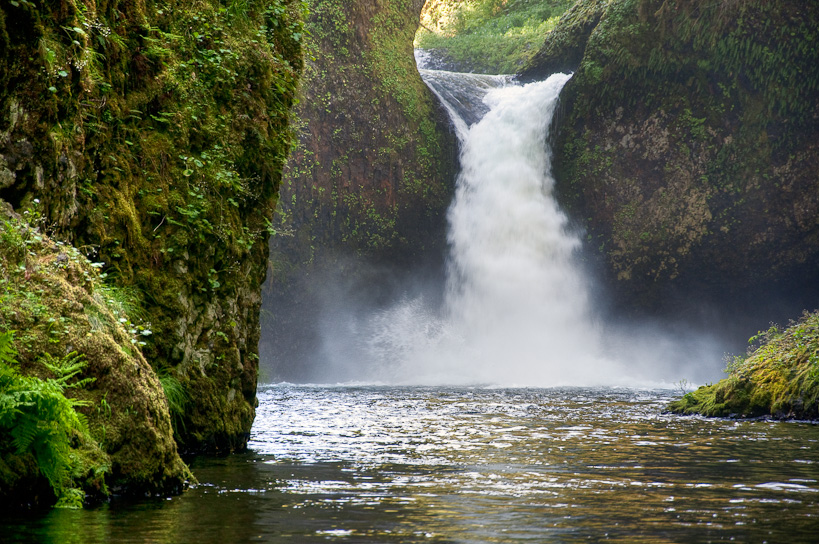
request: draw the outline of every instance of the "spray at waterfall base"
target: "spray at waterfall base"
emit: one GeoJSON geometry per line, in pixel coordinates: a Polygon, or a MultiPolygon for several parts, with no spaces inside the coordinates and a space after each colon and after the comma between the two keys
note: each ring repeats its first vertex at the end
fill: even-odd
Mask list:
{"type": "Polygon", "coordinates": [[[322,298],[319,332],[309,359],[312,371],[306,381],[325,382],[530,386],[538,387],[600,385],[641,387],[668,386],[682,379],[697,382],[718,378],[725,347],[716,339],[699,334],[683,335],[678,327],[666,332],[661,326],[619,327],[598,317],[591,282],[580,259],[581,242],[554,198],[548,132],[561,89],[570,76],[557,73],[545,81],[518,87],[508,76],[486,76],[422,70],[423,77],[449,110],[461,141],[461,171],[448,217],[449,254],[444,285],[430,285],[407,274],[372,303],[373,281],[340,287],[329,282],[322,298]]]}

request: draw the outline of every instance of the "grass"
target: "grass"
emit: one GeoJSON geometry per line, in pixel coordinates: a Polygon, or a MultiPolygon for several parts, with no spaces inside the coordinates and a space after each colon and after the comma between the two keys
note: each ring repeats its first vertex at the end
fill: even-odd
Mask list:
{"type": "Polygon", "coordinates": [[[185,431],[185,414],[190,400],[190,396],[181,381],[173,373],[171,369],[166,367],[159,370],[157,374],[160,383],[167,399],[172,424],[174,428],[174,435],[179,436],[181,431],[185,431]]]}
{"type": "Polygon", "coordinates": [[[546,34],[554,28],[560,16],[574,2],[563,0],[540,1],[536,0],[466,0],[460,3],[444,2],[430,3],[422,15],[422,25],[416,36],[416,47],[435,51],[457,70],[486,73],[514,73],[520,70],[543,44],[546,34]]]}

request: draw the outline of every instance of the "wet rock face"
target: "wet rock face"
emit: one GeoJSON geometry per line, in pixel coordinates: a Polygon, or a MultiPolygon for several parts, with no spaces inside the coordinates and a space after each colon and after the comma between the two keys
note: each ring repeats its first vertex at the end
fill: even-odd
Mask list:
{"type": "Polygon", "coordinates": [[[310,7],[311,59],[306,65],[302,86],[302,98],[296,110],[300,121],[299,142],[286,167],[278,210],[285,227],[299,232],[299,237],[309,237],[317,246],[342,247],[366,255],[406,254],[407,262],[441,240],[431,240],[429,234],[440,228],[448,203],[457,148],[445,114],[417,74],[412,45],[423,4],[421,0],[394,0],[378,3],[352,3],[335,0],[327,2],[313,2],[310,7]]]}
{"type": "MultiPolygon", "coordinates": [[[[296,110],[299,142],[285,168],[277,214],[276,229],[284,235],[271,239],[273,270],[264,305],[270,320],[263,324],[262,360],[293,361],[296,356],[291,350],[311,347],[313,340],[305,340],[317,320],[318,290],[334,281],[381,282],[391,271],[364,277],[360,259],[376,260],[380,265],[405,267],[420,261],[441,259],[445,248],[445,218],[457,166],[457,142],[446,115],[418,75],[413,52],[413,38],[418,27],[423,0],[391,0],[380,2],[352,2],[340,0],[310,1],[308,60],[302,82],[302,96],[296,110]]],[[[282,376],[272,369],[270,377],[282,376]]],[[[378,290],[372,283],[367,290],[378,290]]]]}
{"type": "Polygon", "coordinates": [[[563,113],[555,147],[559,189],[563,202],[588,233],[588,246],[597,251],[620,300],[647,308],[669,308],[693,292],[718,298],[740,296],[761,289],[811,286],[819,256],[819,177],[815,174],[819,156],[819,102],[819,66],[815,61],[819,8],[794,1],[713,3],[693,0],[674,4],[651,0],[618,0],[602,6],[600,2],[584,2],[570,12],[523,75],[530,78],[553,69],[564,51],[583,51],[563,95],[563,113]],[[578,31],[598,19],[588,34],[578,31]]]}
{"type": "Polygon", "coordinates": [[[17,2],[0,6],[0,197],[20,212],[37,199],[48,226],[57,237],[83,249],[119,285],[135,288],[153,333],[143,352],[153,368],[175,374],[191,398],[176,436],[184,449],[228,451],[244,447],[253,420],[258,356],[260,291],[266,272],[270,226],[282,170],[292,139],[287,125],[302,65],[303,5],[295,0],[243,2],[240,10],[211,0],[156,2],[59,0],[47,3],[17,2]]]}

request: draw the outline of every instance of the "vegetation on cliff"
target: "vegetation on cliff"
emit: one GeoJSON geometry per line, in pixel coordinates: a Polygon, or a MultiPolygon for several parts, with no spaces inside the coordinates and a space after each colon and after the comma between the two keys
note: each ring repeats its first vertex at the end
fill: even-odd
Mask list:
{"type": "Polygon", "coordinates": [[[574,0],[429,0],[422,11],[421,25],[416,36],[416,46],[433,52],[442,68],[458,71],[494,74],[518,72],[529,59],[536,53],[543,43],[543,35],[554,28],[560,15],[572,4],[574,0]]]}
{"type": "MultiPolygon", "coordinates": [[[[38,201],[49,232],[99,263],[113,284],[128,290],[154,334],[144,337],[142,350],[153,369],[175,392],[177,438],[185,449],[227,451],[244,447],[254,415],[258,355],[260,287],[266,273],[270,225],[282,169],[293,139],[287,125],[301,68],[304,5],[298,0],[149,0],[137,2],[122,0],[18,0],[0,6],[0,197],[19,211],[38,201]]],[[[94,354],[86,352],[90,373],[95,366],[94,354]]],[[[126,439],[136,443],[144,439],[136,434],[126,439]]]]}
{"type": "Polygon", "coordinates": [[[735,2],[638,0],[582,1],[546,38],[546,45],[522,74],[530,78],[564,65],[563,60],[582,50],[575,74],[562,93],[563,113],[555,146],[558,187],[561,200],[587,232],[589,246],[598,249],[620,300],[650,308],[675,308],[679,301],[668,294],[694,292],[714,298],[749,293],[781,282],[782,287],[812,285],[819,256],[819,179],[815,174],[819,160],[819,63],[815,62],[819,38],[819,5],[791,0],[735,2]]]}
{"type": "Polygon", "coordinates": [[[307,57],[297,109],[299,142],[286,166],[275,225],[279,234],[271,243],[275,270],[265,303],[269,318],[264,325],[266,346],[262,348],[274,359],[296,361],[295,350],[316,325],[317,292],[334,281],[354,283],[364,278],[362,259],[405,266],[441,256],[445,245],[445,218],[457,167],[457,145],[447,117],[421,79],[415,63],[412,45],[423,0],[393,0],[378,2],[309,1],[310,16],[307,25],[307,57]]]}
{"type": "MultiPolygon", "coordinates": [[[[41,476],[47,480],[58,500],[58,506],[81,505],[85,494],[84,490],[74,487],[73,474],[91,472],[94,478],[100,478],[107,470],[107,466],[93,460],[99,449],[89,434],[87,422],[75,409],[83,403],[65,396],[66,389],[82,385],[82,382],[67,383],[82,370],[83,364],[71,357],[47,367],[59,377],[45,379],[21,375],[17,369],[16,353],[13,347],[13,332],[2,332],[0,336],[0,428],[3,432],[1,447],[4,451],[0,475],[4,491],[16,487],[16,480],[28,477],[34,480],[41,476]],[[87,453],[81,448],[71,448],[72,441],[89,444],[91,451],[87,453]],[[77,456],[76,449],[83,453],[77,456]]],[[[104,480],[93,481],[104,491],[104,480]]],[[[12,502],[7,493],[3,493],[4,502],[12,502]]],[[[35,499],[35,495],[23,497],[23,501],[35,499]]]]}
{"type": "Polygon", "coordinates": [[[568,73],[576,71],[582,60],[589,37],[599,22],[610,0],[583,0],[577,2],[562,15],[554,27],[546,36],[545,41],[540,48],[526,63],[519,75],[519,79],[525,82],[544,79],[555,72],[568,73]]]}
{"type": "Polygon", "coordinates": [[[37,224],[42,222],[36,205],[24,214],[28,221],[4,209],[0,221],[0,500],[6,504],[22,506],[48,505],[58,498],[62,506],[78,506],[86,498],[103,498],[111,493],[146,494],[179,492],[191,475],[177,454],[166,395],[161,384],[140,351],[140,345],[153,333],[137,315],[128,292],[106,283],[99,264],[89,262],[76,248],[48,237],[37,224]]]}
{"type": "Polygon", "coordinates": [[[775,326],[752,337],[750,341],[758,346],[745,357],[734,357],[726,370],[730,376],[715,384],[701,387],[669,405],[671,411],[687,414],[697,413],[709,416],[753,417],[764,416],[780,418],[819,419],[819,312],[804,314],[798,322],[792,323],[784,330],[775,326]]]}
{"type": "Polygon", "coordinates": [[[391,0],[378,6],[356,5],[334,0],[310,3],[310,18],[307,24],[310,61],[306,64],[302,84],[302,99],[297,107],[300,140],[287,165],[278,215],[282,232],[300,230],[299,237],[309,236],[310,246],[343,246],[359,254],[402,253],[417,251],[430,243],[427,235],[431,222],[441,224],[451,185],[453,141],[446,133],[446,120],[417,72],[411,43],[418,24],[419,0],[391,0]]]}

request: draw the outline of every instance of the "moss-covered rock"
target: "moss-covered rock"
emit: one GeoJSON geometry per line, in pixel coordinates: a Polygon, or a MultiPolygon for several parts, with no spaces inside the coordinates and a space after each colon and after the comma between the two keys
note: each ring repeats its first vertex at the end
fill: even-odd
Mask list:
{"type": "MultiPolygon", "coordinates": [[[[0,215],[0,332],[16,331],[13,345],[20,375],[55,380],[55,362],[64,361],[75,364],[80,371],[75,380],[87,380],[87,384],[66,390],[66,394],[83,405],[78,410],[86,417],[89,434],[86,440],[79,436],[72,440],[74,462],[67,486],[75,486],[92,496],[105,496],[110,493],[133,494],[162,494],[180,492],[191,475],[177,453],[166,396],[155,373],[141,353],[139,343],[151,333],[129,311],[128,294],[104,283],[96,266],[68,244],[53,241],[39,229],[4,209],[0,215]]],[[[20,505],[46,503],[54,499],[49,487],[43,484],[47,470],[34,462],[31,454],[20,455],[11,441],[10,429],[0,429],[0,494],[4,503],[20,505]]],[[[26,216],[37,216],[31,209],[26,216]]]]}
{"type": "Polygon", "coordinates": [[[525,73],[534,76],[562,67],[557,59],[584,51],[576,72],[562,93],[563,111],[554,151],[559,195],[577,221],[587,229],[589,246],[598,250],[620,301],[652,308],[673,309],[693,291],[704,297],[742,296],[778,282],[784,287],[814,285],[819,255],[819,120],[818,5],[791,0],[734,2],[638,0],[584,1],[574,8],[548,38],[545,47],[525,73]]]}
{"type": "Polygon", "coordinates": [[[69,0],[21,1],[0,5],[0,197],[20,211],[39,198],[45,218],[56,237],[82,249],[93,261],[102,262],[112,281],[135,290],[154,334],[145,339],[144,353],[154,369],[174,375],[190,399],[176,429],[183,448],[227,451],[244,447],[254,417],[259,333],[260,287],[266,274],[270,226],[283,164],[290,147],[289,113],[302,63],[301,52],[303,5],[297,0],[253,0],[226,3],[216,0],[69,0]]]}
{"type": "Polygon", "coordinates": [[[335,279],[359,277],[361,270],[353,261],[340,258],[338,254],[406,265],[443,255],[445,218],[457,166],[457,144],[446,114],[418,75],[413,52],[413,41],[423,0],[387,0],[380,2],[321,1],[310,1],[308,60],[304,71],[301,100],[297,107],[299,142],[286,167],[278,208],[276,227],[280,234],[272,239],[273,282],[265,302],[269,317],[262,349],[270,358],[290,359],[285,350],[298,349],[297,344],[316,323],[316,300],[310,290],[323,269],[335,279]]]}
{"type": "Polygon", "coordinates": [[[737,358],[732,361],[727,370],[729,377],[715,384],[701,387],[669,405],[670,411],[686,414],[698,413],[708,416],[754,417],[763,416],[782,418],[819,419],[819,313],[806,314],[800,320],[783,331],[775,327],[760,333],[750,340],[762,344],[745,358],[737,358]]]}
{"type": "Polygon", "coordinates": [[[285,230],[297,231],[314,245],[342,246],[361,254],[417,254],[440,242],[427,235],[442,224],[452,185],[453,161],[458,153],[454,139],[448,132],[448,119],[417,73],[412,46],[422,0],[391,0],[377,4],[350,3],[334,0],[310,3],[310,59],[305,67],[301,100],[295,111],[300,119],[299,142],[286,167],[278,213],[285,230]]]}
{"type": "Polygon", "coordinates": [[[520,72],[518,77],[523,81],[533,81],[546,79],[550,75],[554,73],[569,73],[577,70],[582,60],[589,37],[599,22],[610,0],[587,0],[577,2],[563,14],[555,27],[550,31],[544,44],[531,58],[520,72]]]}

